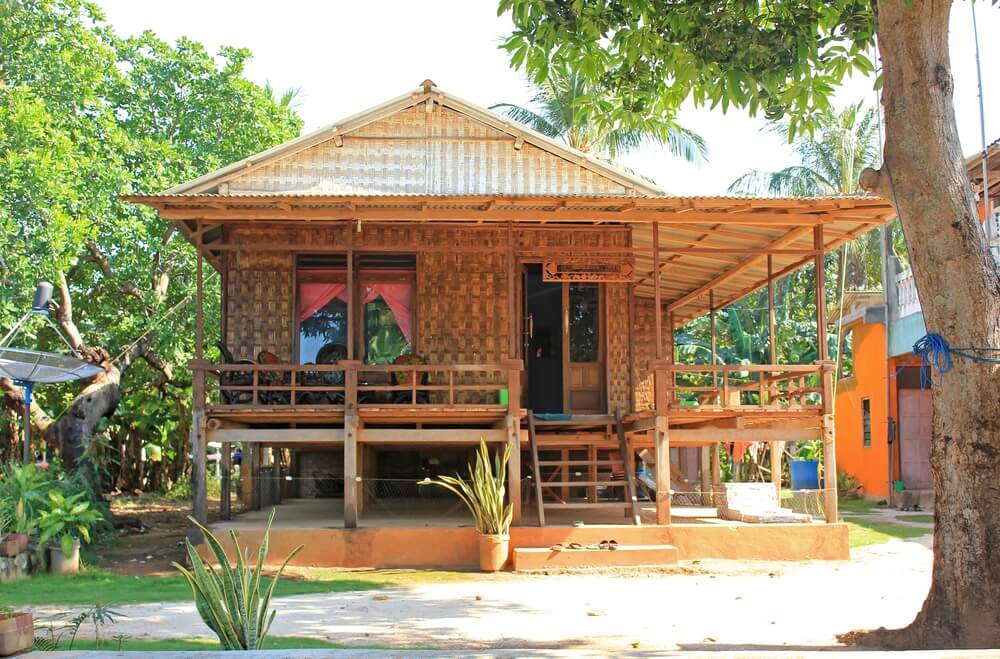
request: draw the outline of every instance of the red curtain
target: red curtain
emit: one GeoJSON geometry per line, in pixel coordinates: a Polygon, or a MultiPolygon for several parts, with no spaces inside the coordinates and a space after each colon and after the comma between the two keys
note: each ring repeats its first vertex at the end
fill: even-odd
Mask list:
{"type": "Polygon", "coordinates": [[[324,307],[335,298],[348,302],[347,287],[345,283],[313,282],[299,282],[299,296],[298,309],[300,322],[307,319],[324,307]]]}
{"type": "Polygon", "coordinates": [[[413,285],[409,282],[399,282],[395,283],[373,283],[365,285],[363,304],[371,302],[380,297],[385,301],[394,315],[396,323],[408,343],[412,344],[412,297],[413,285]]]}

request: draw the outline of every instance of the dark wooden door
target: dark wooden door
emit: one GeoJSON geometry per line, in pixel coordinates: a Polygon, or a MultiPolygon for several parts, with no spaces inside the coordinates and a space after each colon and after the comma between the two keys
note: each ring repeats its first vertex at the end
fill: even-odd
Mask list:
{"type": "Polygon", "coordinates": [[[563,283],[563,358],[564,408],[566,412],[575,414],[602,413],[606,410],[606,382],[604,326],[603,317],[603,285],[590,283],[563,283]]]}

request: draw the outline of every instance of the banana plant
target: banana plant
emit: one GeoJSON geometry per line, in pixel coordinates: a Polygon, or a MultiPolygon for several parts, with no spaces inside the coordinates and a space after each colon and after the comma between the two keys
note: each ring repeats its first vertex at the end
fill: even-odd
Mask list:
{"type": "Polygon", "coordinates": [[[230,531],[231,542],[236,549],[236,561],[234,566],[218,538],[193,518],[188,518],[203,534],[207,545],[218,563],[218,570],[210,565],[199,553],[190,540],[185,541],[191,569],[187,569],[176,562],[172,565],[185,577],[191,588],[199,616],[218,638],[223,650],[261,650],[276,613],[270,606],[275,588],[286,566],[304,546],[300,545],[289,554],[268,584],[262,584],[262,571],[268,553],[269,533],[275,514],[273,509],[268,518],[255,566],[249,566],[249,550],[240,550],[237,532],[230,531]]]}

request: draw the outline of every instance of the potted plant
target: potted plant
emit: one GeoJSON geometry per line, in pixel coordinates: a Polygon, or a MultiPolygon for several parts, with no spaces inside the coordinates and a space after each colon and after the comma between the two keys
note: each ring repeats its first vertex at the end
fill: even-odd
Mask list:
{"type": "Polygon", "coordinates": [[[34,634],[32,613],[15,611],[12,607],[0,607],[0,656],[8,656],[24,652],[32,648],[34,634]]]}
{"type": "Polygon", "coordinates": [[[48,509],[40,512],[38,524],[40,530],[39,545],[43,545],[58,537],[59,545],[49,547],[51,572],[60,574],[79,572],[79,560],[80,540],[90,542],[90,527],[103,519],[102,513],[90,507],[90,502],[83,499],[85,493],[81,492],[68,496],[57,490],[50,490],[48,494],[48,509]]]}
{"type": "Polygon", "coordinates": [[[460,476],[441,476],[434,480],[428,479],[421,481],[421,485],[434,485],[445,488],[457,495],[473,515],[479,535],[479,559],[480,569],[487,572],[494,572],[502,569],[507,561],[509,553],[509,534],[513,511],[512,506],[505,501],[505,486],[507,478],[507,467],[510,455],[510,446],[506,445],[502,453],[497,453],[492,462],[485,441],[481,440],[477,453],[475,466],[469,465],[468,481],[460,476]]]}

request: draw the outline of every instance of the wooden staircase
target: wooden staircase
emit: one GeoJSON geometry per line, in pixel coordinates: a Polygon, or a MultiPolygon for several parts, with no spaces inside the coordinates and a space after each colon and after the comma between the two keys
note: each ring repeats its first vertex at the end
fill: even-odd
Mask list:
{"type": "Polygon", "coordinates": [[[566,420],[547,420],[540,422],[530,411],[527,419],[535,499],[540,527],[546,525],[546,511],[563,510],[619,510],[625,513],[636,526],[641,524],[640,510],[637,499],[634,468],[619,412],[613,417],[571,417],[566,420]],[[611,489],[624,491],[623,501],[600,500],[598,491],[611,489]],[[540,452],[557,445],[562,454],[561,459],[540,459],[540,452]],[[574,452],[587,451],[587,458],[571,460],[567,457],[570,450],[574,452]],[[590,443],[582,441],[571,449],[565,448],[581,438],[591,438],[590,443]],[[572,495],[581,491],[587,494],[583,497],[572,495]],[[575,472],[581,472],[582,479],[573,477],[575,472]],[[599,456],[602,451],[608,454],[604,459],[599,456]]]}

